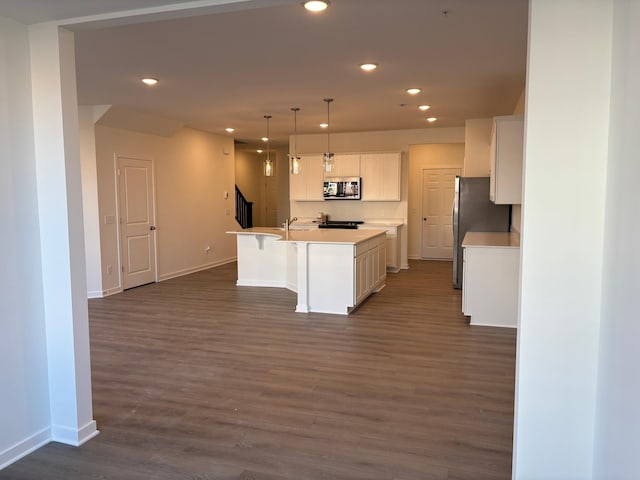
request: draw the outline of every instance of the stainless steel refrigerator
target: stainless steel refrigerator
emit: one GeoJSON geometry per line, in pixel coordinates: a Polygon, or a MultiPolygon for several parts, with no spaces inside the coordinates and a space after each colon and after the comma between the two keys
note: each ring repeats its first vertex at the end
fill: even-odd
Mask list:
{"type": "Polygon", "coordinates": [[[462,242],[466,233],[470,231],[483,232],[497,232],[510,231],[511,205],[496,205],[490,201],[489,196],[490,179],[486,177],[455,177],[455,191],[453,211],[453,240],[454,244],[453,255],[453,287],[458,289],[462,288],[463,262],[462,242]]]}

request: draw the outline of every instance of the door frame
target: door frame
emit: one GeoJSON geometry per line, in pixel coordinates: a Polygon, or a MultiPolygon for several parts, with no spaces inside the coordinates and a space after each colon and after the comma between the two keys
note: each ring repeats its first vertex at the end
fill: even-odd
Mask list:
{"type": "Polygon", "coordinates": [[[152,220],[156,228],[153,233],[154,256],[153,260],[154,266],[154,283],[158,283],[159,274],[158,269],[158,260],[157,223],[156,218],[157,212],[156,191],[155,186],[156,182],[155,175],[155,161],[153,157],[136,154],[132,155],[120,153],[114,153],[114,173],[116,210],[117,259],[118,281],[119,292],[123,292],[124,288],[123,267],[124,263],[123,258],[121,219],[120,213],[121,197],[118,167],[118,159],[128,159],[148,161],[151,163],[151,184],[153,212],[153,216],[152,220]]]}
{"type": "Polygon", "coordinates": [[[458,176],[462,175],[462,167],[448,166],[442,167],[424,167],[420,170],[422,171],[421,188],[420,216],[419,218],[420,224],[420,260],[448,261],[452,261],[450,259],[442,258],[434,258],[424,257],[423,253],[424,239],[424,224],[423,218],[425,217],[424,204],[424,179],[425,171],[432,170],[458,170],[458,176]]]}

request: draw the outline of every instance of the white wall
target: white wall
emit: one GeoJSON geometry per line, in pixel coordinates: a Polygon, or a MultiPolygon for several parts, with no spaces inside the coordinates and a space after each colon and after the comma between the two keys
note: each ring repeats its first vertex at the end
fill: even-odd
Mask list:
{"type": "Polygon", "coordinates": [[[490,174],[490,147],[493,118],[484,118],[482,119],[469,119],[465,121],[465,151],[463,176],[470,177],[488,177],[490,174]]]}
{"type": "Polygon", "coordinates": [[[255,152],[249,152],[236,149],[235,154],[235,183],[249,202],[253,202],[253,214],[254,226],[263,226],[262,214],[263,210],[262,202],[264,194],[264,166],[263,158],[255,152]]]}
{"type": "Polygon", "coordinates": [[[594,478],[637,479],[640,471],[640,379],[638,375],[640,327],[638,319],[640,315],[640,250],[637,245],[640,234],[640,190],[637,185],[640,174],[640,141],[637,136],[640,123],[640,58],[637,53],[640,42],[640,2],[633,0],[619,0],[615,2],[612,77],[612,100],[609,149],[609,167],[607,173],[607,191],[602,319],[596,419],[594,478]]]}
{"type": "MultiPolygon", "coordinates": [[[[239,227],[235,219],[234,182],[234,157],[233,138],[185,128],[168,138],[97,125],[96,130],[96,146],[100,219],[117,215],[116,201],[117,195],[115,172],[115,157],[121,155],[136,158],[148,158],[154,161],[155,174],[158,277],[162,280],[208,268],[234,260],[236,255],[235,237],[224,233],[239,227]],[[209,244],[212,250],[207,254],[204,249],[209,244]],[[229,193],[228,199],[224,200],[224,191],[229,193]]],[[[118,274],[118,247],[117,224],[106,224],[103,220],[101,226],[102,277],[104,294],[120,292],[121,287],[118,274]],[[109,265],[113,267],[113,276],[107,273],[109,265]]]]}
{"type": "Polygon", "coordinates": [[[95,141],[94,112],[95,107],[84,106],[78,108],[82,188],[83,208],[83,215],[87,285],[87,298],[96,298],[102,296],[102,278],[100,254],[100,229],[98,207],[97,180],[95,141]]]}
{"type": "Polygon", "coordinates": [[[520,479],[592,479],[595,413],[602,283],[605,191],[609,126],[612,5],[610,0],[566,0],[559,2],[531,0],[530,17],[525,143],[525,170],[521,264],[521,291],[517,347],[517,365],[513,477],[520,479]]]}
{"type": "Polygon", "coordinates": [[[462,171],[464,164],[465,145],[461,143],[455,144],[432,144],[410,145],[409,150],[410,161],[409,166],[409,186],[408,207],[409,211],[407,228],[408,234],[408,258],[421,258],[422,250],[422,219],[423,215],[422,208],[423,197],[422,193],[423,183],[423,169],[438,168],[458,168],[462,171]]]}
{"type": "Polygon", "coordinates": [[[44,308],[43,301],[35,158],[34,147],[28,34],[25,26],[0,16],[0,222],[2,229],[0,236],[0,272],[0,330],[0,469],[9,462],[27,453],[33,448],[50,440],[50,421],[44,308]]]}

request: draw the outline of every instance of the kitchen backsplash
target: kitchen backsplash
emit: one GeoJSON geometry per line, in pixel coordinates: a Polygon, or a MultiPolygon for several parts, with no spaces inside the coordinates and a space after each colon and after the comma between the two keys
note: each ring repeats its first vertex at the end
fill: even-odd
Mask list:
{"type": "Polygon", "coordinates": [[[353,200],[332,200],[334,201],[310,202],[303,202],[295,201],[291,202],[291,217],[295,216],[299,218],[312,219],[317,218],[319,211],[328,214],[330,220],[347,220],[380,221],[390,219],[401,219],[406,223],[405,215],[406,211],[406,202],[366,202],[353,200]]]}

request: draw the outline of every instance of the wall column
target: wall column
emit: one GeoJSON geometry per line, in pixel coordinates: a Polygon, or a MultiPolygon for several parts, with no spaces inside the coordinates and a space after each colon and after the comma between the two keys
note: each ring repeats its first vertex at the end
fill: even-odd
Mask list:
{"type": "Polygon", "coordinates": [[[611,94],[612,26],[613,0],[530,0],[526,120],[525,125],[525,168],[522,213],[521,287],[518,330],[513,477],[519,479],[593,478],[594,442],[599,340],[601,320],[605,217],[605,203],[611,94]]]}
{"type": "Polygon", "coordinates": [[[29,28],[31,63],[35,154],[42,264],[42,268],[52,440],[72,445],[79,445],[98,434],[92,411],[88,320],[80,166],[77,99],[73,34],[54,25],[40,24],[29,28]]]}

